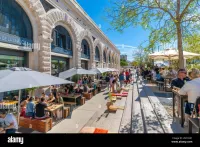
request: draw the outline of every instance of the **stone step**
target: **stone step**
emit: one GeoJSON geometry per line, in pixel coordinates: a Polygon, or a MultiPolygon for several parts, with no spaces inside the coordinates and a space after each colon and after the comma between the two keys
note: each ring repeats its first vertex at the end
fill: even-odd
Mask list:
{"type": "MultiPolygon", "coordinates": [[[[141,104],[142,111],[143,115],[143,120],[145,128],[145,133],[164,133],[164,132],[157,117],[151,104],[148,98],[148,97],[145,92],[144,87],[141,90],[140,88],[140,93],[139,93],[141,104]]],[[[141,86],[142,85],[138,86],[141,87],[141,86]]]]}
{"type": "Polygon", "coordinates": [[[131,90],[129,90],[126,102],[125,107],[122,118],[119,130],[119,133],[131,133],[131,117],[132,113],[131,115],[132,111],[132,99],[133,91],[133,87],[131,84],[130,89],[131,90]]]}
{"type": "Polygon", "coordinates": [[[138,84],[134,83],[133,92],[133,103],[132,118],[132,128],[131,133],[144,133],[144,127],[142,115],[141,109],[140,100],[138,93],[137,85],[138,84]]]}
{"type": "Polygon", "coordinates": [[[158,117],[164,129],[164,132],[167,133],[173,133],[173,131],[171,127],[173,120],[173,119],[168,113],[164,107],[160,102],[158,98],[156,97],[152,91],[148,86],[144,86],[144,89],[146,93],[147,94],[149,99],[151,103],[153,108],[157,114],[158,117]]]}

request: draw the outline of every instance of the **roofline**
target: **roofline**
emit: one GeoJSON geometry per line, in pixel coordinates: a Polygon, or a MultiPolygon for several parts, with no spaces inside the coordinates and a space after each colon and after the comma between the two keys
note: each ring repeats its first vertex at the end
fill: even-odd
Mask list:
{"type": "Polygon", "coordinates": [[[101,33],[101,36],[102,34],[104,38],[105,36],[105,38],[118,52],[119,54],[120,52],[120,51],[110,40],[98,26],[97,28],[97,25],[90,17],[78,3],[76,0],[70,0],[70,2],[74,4],[76,7],[77,5],[77,7],[81,13],[82,13],[85,18],[86,16],[86,18],[93,26],[94,27],[101,33]]]}

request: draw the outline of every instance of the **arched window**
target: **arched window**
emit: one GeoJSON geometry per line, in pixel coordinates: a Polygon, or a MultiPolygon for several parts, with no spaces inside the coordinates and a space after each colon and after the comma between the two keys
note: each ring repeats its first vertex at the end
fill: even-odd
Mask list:
{"type": "Polygon", "coordinates": [[[109,56],[109,63],[111,63],[111,53],[109,56]]]}
{"type": "Polygon", "coordinates": [[[52,45],[52,51],[55,52],[61,53],[64,54],[71,55],[71,57],[73,53],[72,49],[73,50],[72,40],[70,35],[69,33],[64,27],[60,26],[56,26],[54,30],[53,31],[52,36],[53,40],[52,45]]]}
{"type": "Polygon", "coordinates": [[[19,6],[15,0],[0,0],[0,32],[2,32],[17,36],[28,40],[25,41],[31,41],[31,43],[33,39],[33,35],[31,23],[27,15],[23,9],[19,6]]]}
{"type": "Polygon", "coordinates": [[[83,38],[81,46],[82,48],[81,58],[91,59],[90,58],[90,50],[88,42],[84,39],[83,38]]]}
{"type": "Polygon", "coordinates": [[[96,61],[100,61],[100,55],[99,48],[97,46],[95,49],[95,59],[96,61]]]}
{"type": "Polygon", "coordinates": [[[106,62],[106,52],[104,50],[103,57],[104,62],[106,62]]]}

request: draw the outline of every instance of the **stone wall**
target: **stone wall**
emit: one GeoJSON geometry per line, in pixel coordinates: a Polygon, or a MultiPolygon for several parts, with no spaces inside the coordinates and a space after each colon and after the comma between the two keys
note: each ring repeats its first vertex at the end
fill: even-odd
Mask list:
{"type": "Polygon", "coordinates": [[[60,25],[64,27],[69,33],[72,39],[73,47],[73,57],[70,61],[70,67],[81,67],[81,43],[83,39],[86,39],[90,47],[90,53],[89,68],[93,68],[96,66],[95,55],[95,49],[97,45],[100,52],[100,58],[99,67],[103,67],[103,53],[104,49],[106,52],[107,60],[106,67],[111,66],[109,67],[116,68],[120,69],[120,53],[116,52],[116,48],[109,47],[109,44],[105,43],[106,38],[102,38],[102,35],[96,35],[98,31],[92,30],[82,26],[78,21],[74,19],[75,13],[73,17],[70,13],[62,11],[58,8],[52,9],[46,12],[40,0],[15,0],[24,9],[28,16],[32,24],[33,30],[33,35],[34,43],[40,43],[40,50],[35,49],[33,53],[29,53],[29,67],[40,72],[51,73],[51,42],[53,41],[51,37],[52,31],[56,26],[60,25]],[[111,63],[109,65],[109,57],[110,53],[112,57],[111,63]],[[95,36],[95,40],[93,40],[92,36],[95,36]]]}

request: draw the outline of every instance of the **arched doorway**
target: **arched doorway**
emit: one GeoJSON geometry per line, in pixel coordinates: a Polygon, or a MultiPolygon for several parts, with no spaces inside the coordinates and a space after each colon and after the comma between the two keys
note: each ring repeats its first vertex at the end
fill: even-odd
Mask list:
{"type": "MultiPolygon", "coordinates": [[[[7,68],[16,67],[29,67],[29,53],[32,52],[33,34],[33,30],[30,19],[22,7],[14,0],[0,0],[0,70],[9,69],[7,68]]],[[[12,98],[16,95],[18,95],[18,91],[9,91],[11,92],[0,93],[2,98],[5,97],[12,98]]],[[[26,91],[22,91],[22,95],[24,95],[26,91]]]]}
{"type": "Polygon", "coordinates": [[[95,51],[95,57],[96,67],[100,66],[99,65],[100,59],[100,52],[98,46],[96,46],[95,51]]]}
{"type": "Polygon", "coordinates": [[[62,57],[58,56],[60,55],[53,55],[51,61],[51,74],[55,76],[58,76],[60,72],[62,72],[69,69],[70,67],[70,58],[72,58],[73,54],[73,46],[71,37],[69,33],[64,27],[59,25],[54,28],[52,32],[52,38],[53,40],[51,46],[51,51],[55,53],[61,54],[64,56],[62,57]]]}
{"type": "Polygon", "coordinates": [[[90,59],[90,49],[88,41],[85,39],[83,39],[81,45],[81,50],[82,48],[81,53],[81,59],[82,57],[81,63],[81,67],[85,69],[86,69],[90,68],[88,66],[89,63],[88,63],[90,59]]]}
{"type": "Polygon", "coordinates": [[[31,23],[26,13],[25,12],[16,1],[10,0],[0,0],[0,41],[4,44],[9,44],[16,45],[12,48],[10,45],[8,48],[4,48],[0,46],[0,61],[1,65],[0,66],[0,70],[3,69],[13,67],[15,66],[28,67],[28,51],[32,51],[31,44],[32,46],[33,40],[33,32],[31,23]],[[27,48],[21,48],[23,47],[29,47],[27,48]]]}

